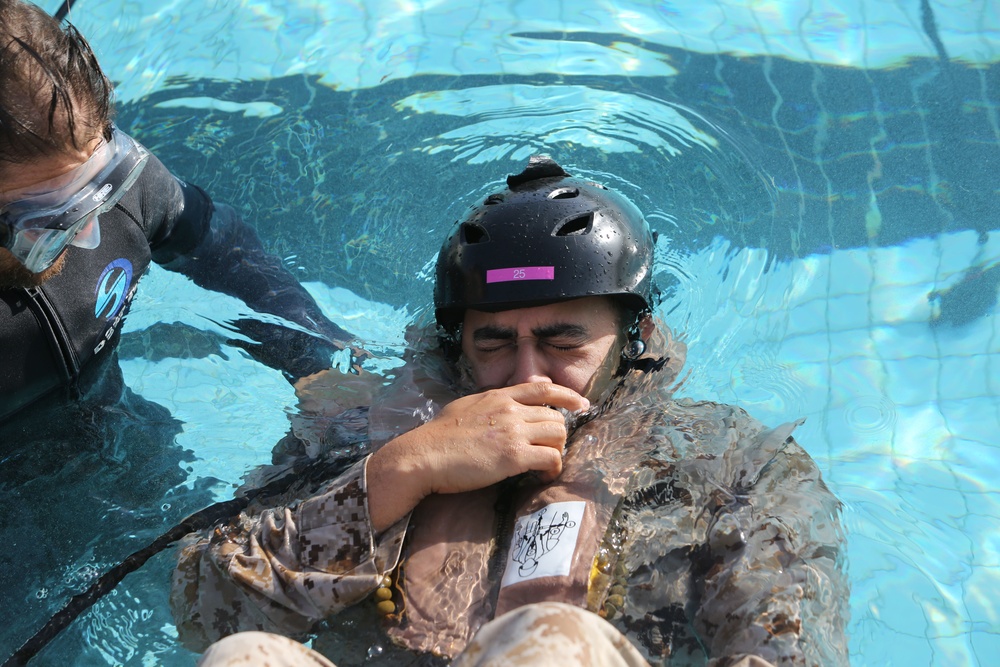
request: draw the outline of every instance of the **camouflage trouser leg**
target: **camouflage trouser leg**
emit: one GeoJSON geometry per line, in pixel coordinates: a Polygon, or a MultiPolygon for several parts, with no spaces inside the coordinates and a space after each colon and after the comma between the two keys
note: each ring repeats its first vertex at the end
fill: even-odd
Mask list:
{"type": "MultiPolygon", "coordinates": [[[[647,663],[629,641],[612,626],[595,614],[571,605],[547,602],[526,606],[512,611],[482,627],[462,654],[452,662],[453,667],[508,667],[512,665],[538,667],[564,667],[570,664],[576,667],[649,667],[647,663]]],[[[210,646],[197,665],[202,667],[336,667],[328,659],[297,642],[282,636],[261,632],[243,632],[227,637],[210,646]]]]}
{"type": "Polygon", "coordinates": [[[534,667],[564,667],[568,665],[583,667],[648,667],[648,663],[624,635],[598,615],[568,604],[552,602],[544,602],[518,608],[486,624],[479,630],[463,653],[452,663],[452,667],[507,667],[511,665],[530,665],[534,667]]]}
{"type": "MultiPolygon", "coordinates": [[[[484,625],[474,637],[465,651],[452,662],[452,667],[566,667],[650,667],[637,649],[616,629],[597,615],[580,608],[562,603],[544,602],[518,608],[484,625]]],[[[242,632],[227,637],[211,645],[198,663],[198,667],[336,667],[331,661],[300,643],[282,636],[263,632],[242,632]]],[[[774,667],[770,663],[756,656],[743,655],[714,660],[709,664],[730,667],[774,667]]]]}
{"type": "Polygon", "coordinates": [[[298,642],[280,635],[263,632],[247,631],[228,636],[212,644],[197,663],[199,667],[250,667],[254,666],[283,667],[335,667],[334,664],[321,655],[298,642]]]}

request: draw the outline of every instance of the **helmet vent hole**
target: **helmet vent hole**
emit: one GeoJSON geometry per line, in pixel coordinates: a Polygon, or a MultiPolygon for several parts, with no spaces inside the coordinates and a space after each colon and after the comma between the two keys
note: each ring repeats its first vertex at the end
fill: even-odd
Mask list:
{"type": "Polygon", "coordinates": [[[577,197],[579,194],[579,188],[565,187],[563,188],[559,188],[554,190],[547,195],[548,199],[552,200],[557,199],[568,199],[577,197]]]}
{"type": "Polygon", "coordinates": [[[489,236],[486,230],[479,225],[471,223],[464,223],[462,226],[462,241],[466,244],[476,244],[490,241],[489,240],[489,236]]]}
{"type": "Polygon", "coordinates": [[[591,213],[574,218],[572,218],[562,223],[553,233],[554,236],[559,237],[585,235],[591,231],[593,217],[591,213]]]}

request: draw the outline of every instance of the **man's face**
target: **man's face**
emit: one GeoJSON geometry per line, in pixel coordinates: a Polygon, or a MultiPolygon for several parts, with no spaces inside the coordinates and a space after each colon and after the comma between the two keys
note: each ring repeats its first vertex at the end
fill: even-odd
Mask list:
{"type": "Polygon", "coordinates": [[[617,367],[619,355],[624,338],[618,312],[610,298],[604,297],[587,297],[548,305],[491,313],[469,309],[465,312],[461,342],[463,355],[470,367],[473,380],[479,389],[497,388],[530,382],[552,382],[572,389],[589,399],[594,399],[603,391],[617,367]]]}
{"type": "MultiPolygon", "coordinates": [[[[96,137],[83,150],[75,150],[15,165],[8,165],[0,174],[0,206],[36,193],[40,191],[55,189],[65,184],[62,179],[68,178],[78,167],[86,162],[100,141],[100,137],[96,137]]],[[[0,288],[17,287],[26,288],[40,285],[61,271],[65,260],[65,253],[51,267],[40,273],[33,273],[27,270],[7,248],[0,247],[0,288]]]]}

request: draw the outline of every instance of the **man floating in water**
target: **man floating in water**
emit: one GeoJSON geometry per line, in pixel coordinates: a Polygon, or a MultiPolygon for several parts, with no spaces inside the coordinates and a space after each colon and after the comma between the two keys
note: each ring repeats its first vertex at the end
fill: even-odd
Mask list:
{"type": "MultiPolygon", "coordinates": [[[[318,631],[314,646],[342,665],[362,662],[347,648],[368,613],[392,640],[384,664],[434,664],[432,655],[459,665],[512,664],[673,665],[846,665],[845,614],[848,592],[840,550],[839,503],[822,482],[815,464],[791,437],[795,423],[768,429],[734,406],[672,398],[686,350],[652,314],[656,293],[652,283],[654,237],[638,209],[613,190],[569,175],[551,159],[538,157],[456,225],[439,253],[435,291],[436,328],[418,337],[406,368],[367,411],[355,409],[321,419],[327,445],[302,430],[302,451],[316,458],[357,436],[370,442],[370,453],[321,487],[271,507],[258,507],[190,542],[181,554],[171,600],[182,641],[197,651],[229,635],[206,653],[202,664],[331,664],[316,651],[260,631],[300,636],[318,631]]],[[[309,378],[299,384],[302,396],[319,395],[323,379],[309,378]]]]}

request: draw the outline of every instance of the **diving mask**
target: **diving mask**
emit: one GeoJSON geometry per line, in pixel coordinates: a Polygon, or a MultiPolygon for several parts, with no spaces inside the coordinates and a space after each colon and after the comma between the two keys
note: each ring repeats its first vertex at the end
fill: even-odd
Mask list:
{"type": "Polygon", "coordinates": [[[31,273],[39,273],[50,267],[69,244],[87,248],[97,247],[100,238],[98,216],[115,205],[139,176],[149,156],[148,151],[113,125],[111,139],[100,144],[88,160],[58,179],[63,185],[47,190],[48,182],[40,184],[24,197],[0,206],[0,246],[7,248],[31,273]]]}

